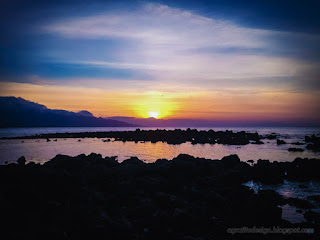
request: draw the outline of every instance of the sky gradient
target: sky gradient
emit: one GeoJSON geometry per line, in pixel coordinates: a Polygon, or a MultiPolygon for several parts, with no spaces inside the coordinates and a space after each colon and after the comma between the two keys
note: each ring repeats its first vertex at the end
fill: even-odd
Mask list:
{"type": "Polygon", "coordinates": [[[43,104],[50,108],[73,111],[88,110],[96,116],[122,116],[149,117],[151,112],[158,112],[160,118],[186,118],[211,120],[272,121],[306,123],[320,122],[320,63],[320,20],[316,11],[320,5],[315,1],[298,2],[254,1],[231,1],[111,1],[107,2],[99,1],[59,1],[54,4],[41,1],[13,1],[2,4],[0,29],[4,36],[0,41],[0,95],[20,97],[43,104]]]}

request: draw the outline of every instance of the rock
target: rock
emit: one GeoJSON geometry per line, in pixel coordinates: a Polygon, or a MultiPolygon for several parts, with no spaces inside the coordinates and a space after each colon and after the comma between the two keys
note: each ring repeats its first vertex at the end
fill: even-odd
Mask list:
{"type": "Polygon", "coordinates": [[[238,155],[234,155],[236,154],[228,156],[222,158],[221,161],[224,166],[228,168],[232,168],[236,166],[236,165],[240,163],[240,159],[239,159],[238,155]]]}
{"type": "Polygon", "coordinates": [[[312,144],[309,144],[305,147],[308,149],[312,150],[316,152],[320,151],[320,143],[316,143],[312,144]]]}
{"type": "Polygon", "coordinates": [[[199,131],[190,129],[184,130],[179,129],[171,130],[142,130],[138,129],[134,131],[121,131],[99,132],[64,133],[45,134],[30,136],[21,137],[25,139],[45,138],[48,142],[50,139],[48,138],[91,138],[95,137],[100,138],[113,138],[117,141],[120,141],[124,142],[128,141],[137,142],[150,142],[154,143],[159,142],[165,142],[169,144],[181,144],[186,142],[190,142],[193,144],[204,144],[206,143],[213,144],[217,143],[231,145],[245,145],[254,142],[254,144],[264,144],[260,141],[261,137],[258,133],[248,133],[243,131],[239,132],[225,131],[220,131],[216,132],[212,130],[206,131],[199,131]]]}
{"type": "Polygon", "coordinates": [[[130,164],[131,165],[144,165],[145,163],[138,158],[136,157],[130,157],[132,158],[123,161],[122,164],[126,165],[130,164]]]}
{"type": "MultiPolygon", "coordinates": [[[[40,234],[43,238],[66,239],[189,239],[227,239],[231,236],[225,231],[230,226],[281,226],[292,227],[296,226],[282,220],[280,206],[289,201],[292,205],[309,209],[309,201],[298,199],[285,199],[276,192],[271,190],[258,191],[258,195],[243,185],[244,181],[258,179],[262,182],[280,182],[286,179],[299,179],[303,176],[309,180],[317,179],[320,161],[316,159],[296,159],[292,162],[271,162],[267,160],[260,160],[252,166],[240,160],[237,155],[226,156],[220,160],[204,159],[182,154],[172,160],[160,159],[153,163],[147,165],[134,156],[120,163],[116,161],[116,157],[104,157],[100,154],[93,153],[87,156],[83,154],[75,157],[59,155],[42,165],[29,163],[23,168],[16,164],[0,165],[1,192],[6,193],[0,196],[1,217],[6,220],[2,222],[2,235],[15,233],[16,239],[29,239],[40,234]],[[64,231],[67,236],[60,236],[64,231]],[[288,175],[283,174],[287,171],[288,175]]],[[[315,228],[316,214],[308,211],[305,215],[310,220],[307,225],[315,228]]],[[[188,130],[189,134],[193,134],[193,130],[188,130]]],[[[212,130],[209,134],[217,134],[212,130]]],[[[238,239],[237,235],[231,238],[238,239]]]]}
{"type": "Polygon", "coordinates": [[[320,151],[320,137],[318,137],[313,134],[311,137],[307,136],[305,136],[305,142],[308,142],[312,144],[308,144],[306,148],[317,152],[318,151],[320,151]]]}
{"type": "Polygon", "coordinates": [[[303,152],[304,150],[305,149],[297,148],[289,148],[288,151],[293,152],[303,152]]]}
{"type": "Polygon", "coordinates": [[[303,199],[297,198],[288,198],[287,201],[288,204],[292,206],[294,206],[298,208],[305,209],[309,209],[314,207],[314,205],[308,201],[303,199]]]}
{"type": "Polygon", "coordinates": [[[288,144],[283,140],[281,140],[277,139],[277,145],[288,144]]]}
{"type": "Polygon", "coordinates": [[[305,219],[310,222],[315,222],[319,224],[320,222],[320,213],[319,213],[312,211],[308,210],[310,211],[306,211],[304,215],[305,219]]]}
{"type": "Polygon", "coordinates": [[[269,135],[268,135],[264,138],[271,140],[278,138],[277,137],[277,135],[273,134],[269,135]]]}
{"type": "Polygon", "coordinates": [[[262,197],[264,200],[269,202],[275,205],[279,205],[281,206],[286,204],[286,200],[283,197],[273,190],[267,189],[269,190],[261,190],[258,192],[260,197],[262,197]]]}
{"type": "Polygon", "coordinates": [[[261,141],[260,140],[250,143],[252,144],[256,144],[260,145],[261,144],[265,144],[261,141]]]}
{"type": "Polygon", "coordinates": [[[17,162],[20,166],[24,166],[26,162],[26,160],[24,156],[20,157],[17,161],[17,162]]]}
{"type": "Polygon", "coordinates": [[[320,202],[320,195],[312,195],[307,197],[308,200],[312,200],[315,201],[320,202]]]}

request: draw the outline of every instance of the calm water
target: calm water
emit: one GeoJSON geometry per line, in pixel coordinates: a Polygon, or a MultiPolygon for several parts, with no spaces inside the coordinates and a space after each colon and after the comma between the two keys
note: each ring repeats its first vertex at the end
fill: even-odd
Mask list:
{"type": "MultiPolygon", "coordinates": [[[[264,190],[269,189],[273,190],[277,192],[281,195],[286,198],[298,198],[308,200],[315,206],[310,210],[320,213],[320,206],[319,202],[306,199],[312,195],[320,195],[320,182],[313,181],[305,182],[298,182],[286,181],[282,184],[267,185],[259,183],[253,181],[249,181],[243,185],[245,185],[253,189],[256,193],[260,190],[264,190]],[[303,184],[304,188],[298,186],[303,184]]],[[[303,215],[305,210],[301,209],[302,213],[297,212],[298,209],[295,207],[287,204],[282,207],[282,218],[287,220],[293,223],[298,223],[306,221],[303,215]]]]}
{"type": "MultiPolygon", "coordinates": [[[[200,144],[194,145],[187,143],[176,145],[170,145],[162,142],[152,143],[148,142],[144,143],[124,142],[102,142],[102,139],[94,138],[87,138],[78,143],[78,139],[59,139],[47,143],[45,139],[15,140],[0,140],[0,154],[1,152],[0,164],[7,162],[15,162],[20,156],[25,156],[27,160],[42,163],[52,158],[58,154],[62,154],[74,156],[81,154],[99,153],[105,156],[118,156],[119,162],[134,155],[147,162],[152,162],[160,158],[170,159],[182,153],[189,154],[197,157],[201,157],[213,159],[220,159],[225,156],[232,154],[237,154],[241,160],[245,161],[249,160],[268,159],[272,161],[293,161],[296,157],[309,158],[320,158],[320,154],[309,150],[300,153],[290,152],[286,150],[290,147],[300,147],[304,149],[305,145],[297,146],[291,144],[281,145],[277,145],[275,140],[263,140],[265,144],[261,145],[256,145],[250,144],[243,146],[233,146],[216,144],[212,145],[208,144],[200,144]]],[[[84,132],[134,130],[137,128],[11,128],[9,129],[0,129],[0,137],[24,136],[45,133],[68,132],[84,132]]],[[[257,132],[261,135],[273,133],[278,133],[282,139],[289,143],[296,142],[303,142],[304,136],[307,135],[320,133],[320,129],[310,128],[245,128],[226,128],[236,132],[243,130],[250,132],[257,132]]],[[[216,131],[227,129],[225,128],[212,128],[216,131]]],[[[211,128],[197,128],[200,130],[208,130],[211,128]]],[[[157,129],[155,128],[144,128],[147,129],[157,129]]],[[[175,128],[166,128],[170,130],[175,128]]]]}

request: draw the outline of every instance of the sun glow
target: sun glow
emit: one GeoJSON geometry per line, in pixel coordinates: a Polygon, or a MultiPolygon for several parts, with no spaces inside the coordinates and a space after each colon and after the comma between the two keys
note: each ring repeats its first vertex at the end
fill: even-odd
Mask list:
{"type": "Polygon", "coordinates": [[[132,103],[134,111],[134,116],[141,118],[148,118],[152,117],[158,119],[162,119],[173,115],[177,111],[178,107],[175,101],[176,96],[177,97],[176,93],[166,93],[155,91],[149,91],[147,92],[139,93],[139,96],[132,98],[132,103]]]}
{"type": "Polygon", "coordinates": [[[150,111],[149,113],[148,111],[148,116],[154,118],[158,118],[160,114],[159,112],[150,111]]]}

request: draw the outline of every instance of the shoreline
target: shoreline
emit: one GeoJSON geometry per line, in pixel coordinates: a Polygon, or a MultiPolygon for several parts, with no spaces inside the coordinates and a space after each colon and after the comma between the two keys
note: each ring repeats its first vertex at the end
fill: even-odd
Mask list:
{"type": "MultiPolygon", "coordinates": [[[[242,184],[250,180],[266,183],[280,183],[284,180],[320,180],[318,172],[320,165],[319,159],[297,159],[293,162],[273,163],[262,160],[253,165],[240,161],[237,155],[226,156],[220,160],[197,158],[182,154],[172,160],[160,159],[153,163],[144,163],[134,156],[120,163],[113,157],[104,157],[93,153],[87,156],[83,154],[75,157],[59,155],[42,165],[33,163],[25,164],[25,158],[21,157],[16,164],[0,165],[0,184],[4,194],[0,204],[5,222],[2,226],[9,232],[18,227],[17,237],[25,236],[50,236],[74,239],[81,237],[108,237],[114,239],[134,239],[138,235],[143,239],[189,239],[196,238],[231,237],[227,229],[234,227],[269,227],[273,226],[315,228],[315,233],[308,235],[302,235],[306,239],[316,239],[319,235],[320,214],[311,210],[312,203],[303,199],[283,197],[273,190],[261,190],[257,193],[242,184]],[[282,206],[287,204],[303,209],[306,222],[294,224],[282,219],[282,206]]],[[[242,239],[243,234],[235,234],[233,239],[242,239]]],[[[266,234],[264,239],[273,239],[274,234],[266,234]]],[[[290,234],[290,239],[302,237],[298,234],[290,234]]],[[[317,194],[314,199],[319,200],[317,194]]]]}
{"type": "Polygon", "coordinates": [[[50,138],[108,138],[110,142],[111,138],[112,138],[116,141],[150,142],[154,143],[157,142],[165,142],[169,144],[179,144],[187,142],[191,142],[193,144],[203,143],[237,145],[245,145],[250,143],[263,144],[260,140],[263,138],[257,133],[251,133],[243,131],[235,132],[227,130],[225,131],[203,130],[191,129],[189,128],[185,130],[180,129],[170,130],[161,129],[153,130],[141,130],[138,128],[134,131],[123,131],[89,132],[67,133],[41,134],[29,136],[11,137],[5,137],[0,139],[45,139],[50,140],[50,138]]]}

